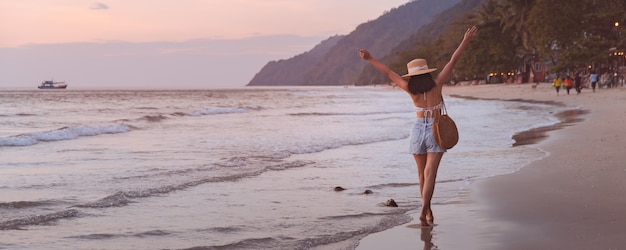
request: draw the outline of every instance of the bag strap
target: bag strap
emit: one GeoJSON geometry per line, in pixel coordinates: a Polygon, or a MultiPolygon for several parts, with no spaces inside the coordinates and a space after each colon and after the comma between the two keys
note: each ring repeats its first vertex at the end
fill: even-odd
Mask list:
{"type": "Polygon", "coordinates": [[[443,84],[440,89],[439,86],[435,86],[436,90],[436,94],[438,94],[440,96],[441,100],[441,107],[442,105],[441,111],[441,115],[447,115],[447,110],[445,105],[444,98],[442,92],[443,84]]]}

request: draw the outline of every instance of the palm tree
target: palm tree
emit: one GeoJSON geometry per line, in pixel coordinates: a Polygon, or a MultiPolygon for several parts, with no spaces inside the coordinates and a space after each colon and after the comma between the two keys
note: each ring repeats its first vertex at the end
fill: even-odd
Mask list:
{"type": "MultiPolygon", "coordinates": [[[[480,7],[470,15],[464,22],[474,24],[479,28],[481,35],[476,37],[473,43],[481,45],[476,46],[464,54],[463,58],[457,67],[459,73],[464,75],[473,74],[484,75],[495,72],[510,72],[518,65],[515,59],[515,49],[512,42],[513,38],[512,31],[504,31],[501,27],[502,19],[504,14],[502,5],[496,0],[489,0],[482,3],[480,7]]],[[[459,24],[458,27],[466,27],[468,24],[459,24]]],[[[460,30],[461,35],[465,30],[460,30]]]]}
{"type": "Polygon", "coordinates": [[[501,23],[502,15],[503,15],[502,11],[502,7],[497,0],[489,0],[482,3],[479,9],[471,14],[469,18],[471,23],[476,23],[478,26],[483,27],[490,25],[493,25],[497,23],[501,23]]]}
{"type": "Polygon", "coordinates": [[[527,23],[528,17],[536,1],[534,0],[504,0],[502,9],[505,11],[502,16],[501,28],[506,31],[510,30],[514,31],[514,40],[520,44],[521,53],[532,54],[536,53],[537,49],[529,31],[527,28],[527,23]]]}
{"type": "MultiPolygon", "coordinates": [[[[503,31],[513,31],[513,42],[517,45],[516,52],[517,55],[522,58],[524,65],[527,65],[529,61],[533,61],[537,55],[537,46],[531,35],[531,33],[528,29],[527,20],[532,9],[536,2],[536,0],[503,0],[502,5],[503,13],[500,25],[503,31]]],[[[534,67],[530,66],[531,74],[536,75],[534,67]]]]}

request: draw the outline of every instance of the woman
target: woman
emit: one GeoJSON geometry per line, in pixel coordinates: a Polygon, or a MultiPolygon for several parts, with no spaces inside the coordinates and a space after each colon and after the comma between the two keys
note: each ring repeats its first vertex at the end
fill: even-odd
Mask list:
{"type": "Polygon", "coordinates": [[[408,74],[401,76],[391,70],[386,66],[371,56],[367,50],[359,49],[359,56],[369,62],[376,68],[383,73],[400,88],[407,92],[412,100],[416,110],[417,119],[411,131],[410,142],[411,140],[410,151],[413,155],[417,165],[420,188],[422,199],[422,209],[419,217],[421,226],[427,226],[434,225],[434,218],[431,206],[431,200],[433,196],[437,172],[443,154],[446,150],[437,145],[432,133],[433,116],[440,114],[442,101],[441,89],[444,84],[449,80],[456,63],[471,40],[475,37],[477,30],[475,26],[467,30],[461,43],[454,53],[449,61],[435,79],[429,74],[437,69],[429,69],[425,59],[415,59],[407,64],[408,74]]]}

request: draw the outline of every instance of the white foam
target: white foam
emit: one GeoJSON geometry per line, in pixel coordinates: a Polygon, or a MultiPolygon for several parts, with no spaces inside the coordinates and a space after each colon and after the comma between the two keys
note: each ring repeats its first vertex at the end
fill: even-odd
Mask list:
{"type": "Polygon", "coordinates": [[[248,112],[248,110],[244,108],[209,108],[205,109],[188,113],[188,115],[193,116],[211,115],[222,114],[239,113],[243,113],[248,112]]]}
{"type": "Polygon", "coordinates": [[[275,159],[282,159],[287,158],[294,154],[307,154],[316,153],[324,151],[343,147],[348,146],[361,145],[381,142],[393,140],[399,140],[407,138],[409,134],[403,133],[396,134],[380,135],[372,137],[360,137],[352,138],[345,140],[336,141],[318,142],[314,142],[310,144],[302,145],[296,145],[288,146],[283,149],[274,149],[274,152],[268,153],[269,157],[275,159]]]}
{"type": "Polygon", "coordinates": [[[104,134],[108,134],[125,133],[130,131],[130,128],[124,124],[116,124],[112,125],[101,125],[89,126],[83,125],[72,127],[65,127],[57,130],[32,133],[0,138],[0,146],[28,146],[36,144],[39,142],[43,142],[67,140],[71,140],[83,136],[94,136],[104,134]]]}

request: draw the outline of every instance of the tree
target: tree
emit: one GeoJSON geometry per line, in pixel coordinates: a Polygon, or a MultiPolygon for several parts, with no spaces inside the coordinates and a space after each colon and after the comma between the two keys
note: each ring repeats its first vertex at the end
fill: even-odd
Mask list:
{"type": "Polygon", "coordinates": [[[538,51],[551,59],[554,65],[550,71],[559,72],[604,63],[608,58],[608,49],[619,45],[614,25],[615,21],[623,21],[625,16],[623,11],[626,6],[625,1],[611,1],[583,0],[565,3],[557,0],[537,0],[535,5],[532,9],[527,22],[529,31],[536,38],[538,51]]]}
{"type": "Polygon", "coordinates": [[[503,11],[502,6],[496,0],[488,0],[483,3],[480,8],[473,12],[464,19],[455,24],[456,33],[461,37],[469,23],[477,26],[479,30],[479,34],[472,42],[464,54],[456,68],[456,74],[467,78],[475,76],[485,77],[488,73],[503,73],[510,72],[515,69],[519,62],[516,56],[512,31],[505,31],[500,26],[503,11]]]}
{"type": "MultiPolygon", "coordinates": [[[[516,47],[516,54],[521,60],[523,65],[532,65],[536,58],[538,57],[536,43],[531,32],[527,29],[527,23],[529,15],[535,4],[536,0],[504,0],[502,3],[502,10],[501,22],[500,24],[503,32],[512,32],[513,36],[512,42],[516,47]]],[[[536,74],[535,69],[531,66],[530,70],[535,76],[536,74]]]]}
{"type": "Polygon", "coordinates": [[[536,54],[537,49],[531,33],[527,27],[527,22],[529,14],[535,4],[535,0],[506,0],[502,2],[501,23],[501,27],[503,31],[513,31],[513,40],[514,44],[518,45],[518,54],[523,55],[532,55],[536,54]]]}

